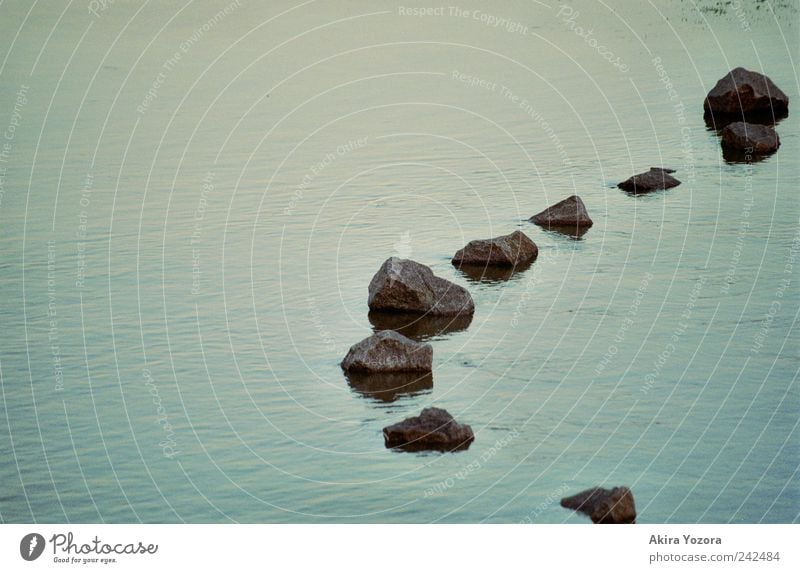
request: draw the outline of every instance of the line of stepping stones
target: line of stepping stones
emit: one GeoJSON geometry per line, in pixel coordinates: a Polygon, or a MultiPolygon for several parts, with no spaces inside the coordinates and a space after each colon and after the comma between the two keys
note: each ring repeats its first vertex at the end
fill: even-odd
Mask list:
{"type": "MultiPolygon", "coordinates": [[[[352,383],[368,387],[377,376],[376,388],[392,387],[407,391],[422,380],[422,387],[432,387],[433,348],[430,344],[416,341],[397,331],[412,317],[425,317],[441,330],[464,330],[471,321],[475,306],[468,290],[434,274],[430,268],[412,260],[391,257],[385,261],[370,282],[368,302],[371,321],[379,331],[351,347],[340,365],[352,383]]],[[[772,123],[788,114],[788,98],[767,76],[737,67],[717,82],[706,98],[704,105],[706,123],[719,132],[724,155],[738,157],[741,153],[747,160],[775,152],[781,143],[775,130],[763,122],[772,123]],[[735,119],[751,119],[752,123],[735,119]]],[[[470,425],[459,423],[444,409],[428,406],[420,414],[383,428],[385,447],[408,451],[427,450],[453,452],[467,449],[475,439],[470,425]]],[[[471,276],[481,276],[489,268],[509,269],[511,273],[528,267],[539,256],[536,244],[518,229],[509,235],[470,242],[452,256],[452,264],[471,276]]],[[[561,500],[561,506],[587,514],[594,523],[635,523],[636,513],[632,492],[626,486],[610,489],[592,488],[561,500]]],[[[578,237],[594,224],[581,198],[574,194],[531,217],[530,221],[543,227],[578,237]]],[[[637,174],[618,184],[618,188],[633,194],[671,188],[680,184],[670,168],[652,167],[649,171],[637,174]]]]}

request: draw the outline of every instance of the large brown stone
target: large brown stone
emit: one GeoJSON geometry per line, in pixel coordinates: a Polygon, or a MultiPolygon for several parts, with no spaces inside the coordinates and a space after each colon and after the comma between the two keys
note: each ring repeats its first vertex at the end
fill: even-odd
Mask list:
{"type": "Polygon", "coordinates": [[[725,127],[722,132],[721,144],[725,150],[754,155],[766,155],[776,152],[780,145],[780,140],[778,134],[771,126],[741,122],[734,122],[725,127]]]}
{"type": "Polygon", "coordinates": [[[583,202],[578,195],[573,195],[549,207],[543,211],[531,217],[529,220],[538,225],[550,228],[579,229],[585,229],[592,226],[593,222],[589,215],[583,202]]]}
{"type": "Polygon", "coordinates": [[[453,265],[476,265],[510,267],[528,264],[534,261],[538,255],[538,248],[533,241],[522,232],[518,230],[510,234],[490,239],[476,240],[471,241],[464,247],[455,253],[452,259],[453,265]]]}
{"type": "Polygon", "coordinates": [[[628,487],[614,487],[610,490],[598,487],[586,490],[572,496],[561,499],[560,503],[562,507],[580,512],[589,516],[594,524],[631,524],[636,522],[636,510],[633,495],[628,487]]]}
{"type": "Polygon", "coordinates": [[[422,409],[421,415],[408,418],[399,423],[383,428],[386,448],[397,448],[409,451],[433,450],[438,451],[455,451],[467,449],[474,440],[474,435],[469,425],[457,423],[446,410],[434,407],[422,409]]]}
{"type": "Polygon", "coordinates": [[[674,170],[665,168],[651,167],[649,171],[637,174],[618,184],[619,188],[634,194],[670,188],[680,185],[680,181],[670,175],[674,170]]]}
{"type": "Polygon", "coordinates": [[[469,292],[464,288],[442,278],[435,276],[430,268],[411,260],[392,257],[386,260],[370,282],[368,303],[371,310],[399,312],[427,313],[433,315],[448,315],[465,314],[470,315],[474,313],[474,302],[469,292]]]}
{"type": "Polygon", "coordinates": [[[734,114],[740,117],[755,114],[768,114],[777,118],[784,117],[788,112],[788,97],[774,84],[770,78],[757,72],[738,67],[732,70],[718,81],[714,87],[708,94],[704,103],[704,108],[707,113],[718,114],[734,114]]]}
{"type": "Polygon", "coordinates": [[[346,371],[361,372],[430,372],[432,368],[432,361],[433,351],[430,344],[416,342],[394,331],[388,330],[378,332],[354,345],[350,349],[340,366],[346,371]]]}

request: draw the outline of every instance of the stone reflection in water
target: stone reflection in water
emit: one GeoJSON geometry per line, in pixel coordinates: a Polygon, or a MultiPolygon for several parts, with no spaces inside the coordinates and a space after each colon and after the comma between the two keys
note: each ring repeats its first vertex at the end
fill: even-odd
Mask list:
{"type": "Polygon", "coordinates": [[[424,314],[369,311],[368,318],[373,328],[376,332],[384,330],[394,330],[413,340],[422,341],[438,336],[466,330],[472,321],[472,314],[462,314],[447,316],[424,314]]]}
{"type": "Polygon", "coordinates": [[[391,403],[404,396],[412,396],[432,390],[433,386],[432,373],[406,372],[380,373],[365,373],[349,372],[344,374],[351,388],[364,397],[387,403],[391,403]]]}
{"type": "Polygon", "coordinates": [[[463,264],[456,267],[470,282],[477,283],[494,283],[506,281],[518,274],[530,268],[533,263],[529,262],[515,267],[505,267],[482,265],[471,265],[463,264]]]}

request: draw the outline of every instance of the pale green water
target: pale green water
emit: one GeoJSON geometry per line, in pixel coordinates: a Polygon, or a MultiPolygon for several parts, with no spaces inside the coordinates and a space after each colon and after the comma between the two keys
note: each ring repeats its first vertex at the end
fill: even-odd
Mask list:
{"type": "Polygon", "coordinates": [[[314,521],[585,522],[551,500],[593,485],[632,487],[642,522],[794,522],[800,511],[798,470],[799,240],[798,2],[756,3],[741,11],[712,2],[620,3],[575,2],[573,20],[554,2],[513,2],[481,10],[509,22],[501,27],[464,15],[407,16],[392,2],[260,3],[227,4],[117,1],[92,16],[87,5],[6,1],[0,4],[0,128],[7,134],[0,199],[0,368],[3,406],[0,412],[0,521],[303,522],[314,521]],[[433,387],[390,403],[351,390],[337,365],[349,346],[370,333],[365,288],[382,261],[393,253],[413,258],[471,290],[478,308],[469,329],[435,337],[433,387]],[[702,98],[722,74],[738,65],[766,72],[790,96],[790,116],[777,126],[783,144],[777,155],[751,166],[726,164],[702,117],[702,98]],[[381,428],[433,404],[447,409],[477,432],[469,451],[453,455],[400,454],[384,449],[381,428]],[[505,282],[475,283],[452,268],[448,258],[469,240],[503,234],[521,227],[541,248],[533,267],[505,282]],[[544,231],[524,221],[549,204],[577,191],[596,223],[580,242],[544,231]],[[672,166],[684,184],[667,192],[631,198],[613,184],[652,165],[672,166]],[[677,96],[671,101],[652,59],[659,57],[677,96]],[[619,61],[615,67],[592,47],[593,38],[619,61]]]}

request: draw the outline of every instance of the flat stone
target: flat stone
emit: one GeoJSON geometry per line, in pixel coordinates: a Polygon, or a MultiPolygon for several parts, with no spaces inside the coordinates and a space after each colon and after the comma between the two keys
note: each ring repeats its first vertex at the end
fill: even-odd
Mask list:
{"type": "Polygon", "coordinates": [[[538,248],[533,241],[518,229],[511,234],[488,239],[470,241],[467,245],[455,253],[452,259],[453,265],[477,265],[511,267],[528,264],[534,261],[538,255],[538,248]]]}
{"type": "Polygon", "coordinates": [[[408,418],[399,423],[384,428],[383,432],[386,448],[397,448],[409,451],[421,451],[425,450],[442,451],[457,451],[467,449],[474,440],[474,433],[469,425],[457,423],[446,410],[434,407],[422,409],[421,415],[408,418]]]}
{"type": "Polygon", "coordinates": [[[433,315],[450,315],[465,314],[470,315],[474,313],[474,302],[469,292],[464,288],[445,279],[435,276],[429,267],[411,260],[392,257],[386,260],[370,282],[368,304],[371,310],[399,312],[426,313],[433,315]]]}
{"type": "Polygon", "coordinates": [[[636,522],[636,512],[633,494],[629,488],[622,486],[610,490],[598,487],[585,490],[572,496],[561,499],[560,503],[562,507],[580,512],[589,516],[594,524],[631,524],[636,522]]]}
{"type": "Polygon", "coordinates": [[[618,184],[620,189],[636,194],[639,193],[671,188],[680,185],[681,182],[671,175],[675,170],[665,168],[651,167],[649,171],[637,174],[618,184]]]}
{"type": "Polygon", "coordinates": [[[387,330],[378,332],[368,337],[351,347],[341,364],[342,370],[356,372],[430,372],[432,368],[432,362],[433,350],[430,344],[416,342],[394,331],[387,330]]]}
{"type": "Polygon", "coordinates": [[[550,228],[555,227],[569,229],[585,229],[591,227],[593,223],[583,202],[578,195],[573,195],[549,207],[543,211],[531,217],[529,220],[538,225],[550,228]]]}

